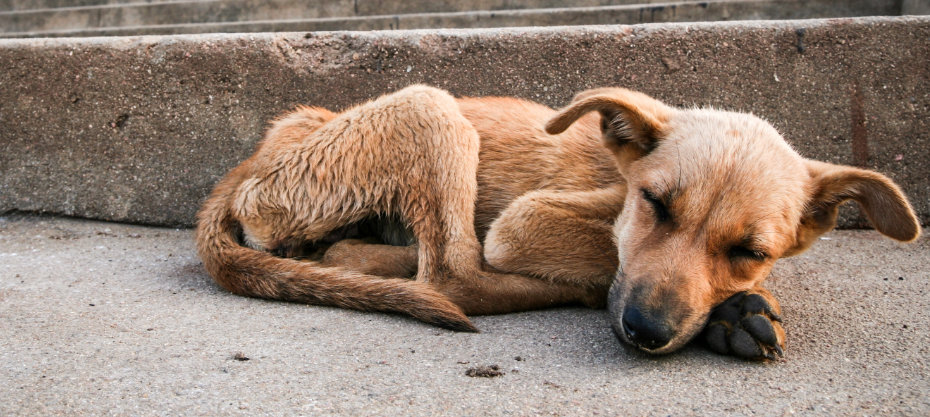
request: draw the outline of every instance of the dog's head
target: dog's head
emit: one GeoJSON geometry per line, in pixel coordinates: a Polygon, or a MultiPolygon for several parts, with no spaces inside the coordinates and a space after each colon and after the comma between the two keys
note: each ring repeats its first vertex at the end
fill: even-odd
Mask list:
{"type": "Polygon", "coordinates": [[[628,191],[622,212],[613,226],[621,264],[607,301],[614,330],[621,339],[651,353],[668,353],[682,346],[702,329],[712,308],[733,294],[753,288],[768,275],[776,259],[804,251],[822,234],[835,227],[839,204],[850,199],[858,203],[880,233],[901,241],[915,240],[920,232],[919,224],[905,196],[891,180],[876,172],[804,159],[794,151],[771,125],[752,115],[704,109],[675,109],[640,93],[618,88],[605,88],[581,93],[545,126],[549,134],[562,132],[581,116],[592,111],[599,111],[604,141],[615,157],[620,171],[627,181],[628,191]]]}

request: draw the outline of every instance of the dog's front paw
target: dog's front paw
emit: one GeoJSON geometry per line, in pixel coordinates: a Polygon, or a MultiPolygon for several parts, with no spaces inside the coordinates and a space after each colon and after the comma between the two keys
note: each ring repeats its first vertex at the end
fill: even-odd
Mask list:
{"type": "Polygon", "coordinates": [[[745,359],[756,360],[774,360],[784,356],[784,331],[780,323],[781,319],[777,312],[777,305],[774,301],[770,303],[765,296],[771,297],[766,291],[765,295],[751,291],[735,294],[714,309],[704,330],[703,337],[708,346],[717,353],[737,356],[745,359]]]}

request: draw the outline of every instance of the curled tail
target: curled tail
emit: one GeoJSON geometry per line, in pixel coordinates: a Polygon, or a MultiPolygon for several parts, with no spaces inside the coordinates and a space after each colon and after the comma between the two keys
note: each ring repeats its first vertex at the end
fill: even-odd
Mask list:
{"type": "Polygon", "coordinates": [[[317,263],[276,257],[268,253],[242,246],[238,241],[239,224],[230,211],[229,201],[245,170],[243,163],[219,183],[198,214],[196,238],[198,252],[208,272],[219,285],[236,294],[262,298],[341,307],[365,311],[380,311],[402,313],[427,323],[457,331],[477,331],[459,307],[427,284],[406,279],[380,277],[359,273],[336,267],[324,267],[317,263]]]}

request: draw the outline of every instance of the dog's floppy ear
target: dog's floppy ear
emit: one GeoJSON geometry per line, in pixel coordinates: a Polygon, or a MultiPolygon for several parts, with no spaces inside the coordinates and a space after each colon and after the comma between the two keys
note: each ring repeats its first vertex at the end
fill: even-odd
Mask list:
{"type": "Polygon", "coordinates": [[[852,167],[807,160],[806,162],[811,178],[812,193],[803,215],[798,233],[797,246],[790,251],[789,255],[798,253],[810,246],[817,237],[835,227],[840,204],[848,200],[857,202],[877,231],[889,237],[900,241],[909,242],[915,240],[920,234],[920,225],[910,204],[898,186],[887,177],[876,172],[852,167]]]}
{"type": "Polygon", "coordinates": [[[600,88],[586,91],[578,94],[569,105],[564,108],[546,124],[546,133],[557,134],[564,131],[579,118],[591,111],[598,111],[601,115],[601,127],[607,144],[619,146],[635,144],[643,155],[652,150],[673,110],[664,104],[644,94],[621,88],[600,88]]]}

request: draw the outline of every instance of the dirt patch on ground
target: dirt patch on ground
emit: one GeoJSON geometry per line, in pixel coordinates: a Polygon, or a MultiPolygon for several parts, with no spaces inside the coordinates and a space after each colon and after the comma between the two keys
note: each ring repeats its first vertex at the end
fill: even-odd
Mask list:
{"type": "Polygon", "coordinates": [[[493,364],[495,365],[484,365],[471,368],[466,371],[466,375],[470,377],[485,377],[487,378],[503,376],[505,373],[501,371],[499,365],[493,364]]]}

